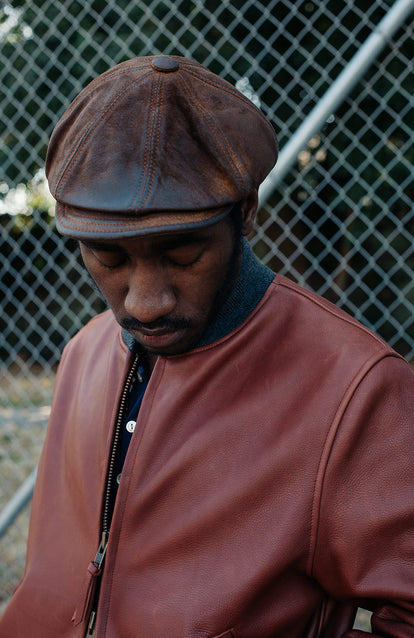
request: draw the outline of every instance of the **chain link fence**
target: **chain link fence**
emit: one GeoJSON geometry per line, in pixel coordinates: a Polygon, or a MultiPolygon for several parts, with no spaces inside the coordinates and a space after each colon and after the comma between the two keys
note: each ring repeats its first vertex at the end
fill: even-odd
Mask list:
{"type": "MultiPolygon", "coordinates": [[[[95,75],[130,57],[160,53],[187,55],[202,63],[234,84],[262,109],[276,128],[282,151],[365,44],[399,2],[358,0],[351,1],[199,0],[91,0],[18,0],[0,3],[0,164],[1,294],[0,335],[1,370],[0,387],[0,438],[1,508],[7,505],[37,463],[45,428],[56,366],[64,344],[91,316],[104,308],[81,264],[75,243],[58,237],[53,224],[53,203],[45,186],[43,167],[50,131],[71,100],[95,75]]],[[[413,2],[407,1],[402,19],[391,35],[383,32],[384,42],[357,83],[337,96],[337,105],[307,138],[261,207],[252,244],[261,259],[277,271],[326,296],[380,334],[409,360],[414,360],[414,308],[413,121],[413,2]]],[[[22,572],[28,514],[25,510],[7,530],[1,542],[0,603],[8,598],[22,572]]]]}

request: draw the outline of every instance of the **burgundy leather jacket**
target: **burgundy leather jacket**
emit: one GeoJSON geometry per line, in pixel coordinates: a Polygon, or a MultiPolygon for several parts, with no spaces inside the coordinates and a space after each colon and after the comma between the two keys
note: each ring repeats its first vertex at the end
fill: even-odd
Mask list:
{"type": "MultiPolygon", "coordinates": [[[[96,632],[98,638],[355,638],[364,634],[352,629],[356,605],[373,610],[373,634],[382,637],[413,638],[414,632],[414,375],[408,364],[377,337],[328,302],[277,275],[252,313],[236,329],[214,342],[182,355],[159,359],[153,371],[127,455],[115,507],[101,583],[96,632]]],[[[103,501],[109,453],[122,389],[134,355],[128,351],[111,312],[97,317],[73,339],[64,352],[57,380],[51,417],[35,490],[25,575],[0,623],[0,638],[82,638],[86,633],[88,588],[93,580],[94,560],[100,540],[103,501]]]]}

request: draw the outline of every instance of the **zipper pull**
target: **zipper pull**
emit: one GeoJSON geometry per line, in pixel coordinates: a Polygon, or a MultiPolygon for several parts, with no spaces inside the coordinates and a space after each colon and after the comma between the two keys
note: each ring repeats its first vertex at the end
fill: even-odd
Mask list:
{"type": "Polygon", "coordinates": [[[101,541],[94,560],[93,563],[99,571],[101,569],[104,561],[109,539],[109,535],[106,531],[102,532],[101,541]]]}
{"type": "MultiPolygon", "coordinates": [[[[94,560],[89,563],[86,575],[79,599],[72,620],[75,626],[83,622],[87,619],[94,622],[91,613],[93,607],[97,585],[102,570],[102,566],[104,561],[107,548],[109,535],[106,531],[102,533],[101,541],[94,560]]],[[[90,633],[88,635],[94,635],[90,633]]]]}

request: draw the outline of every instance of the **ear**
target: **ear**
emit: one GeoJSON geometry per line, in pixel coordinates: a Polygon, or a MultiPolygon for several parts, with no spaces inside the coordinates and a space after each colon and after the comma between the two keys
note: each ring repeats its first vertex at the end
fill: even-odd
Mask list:
{"type": "Polygon", "coordinates": [[[247,236],[253,231],[255,218],[256,216],[258,205],[258,193],[257,188],[250,193],[242,203],[241,207],[242,213],[242,235],[247,236]]]}

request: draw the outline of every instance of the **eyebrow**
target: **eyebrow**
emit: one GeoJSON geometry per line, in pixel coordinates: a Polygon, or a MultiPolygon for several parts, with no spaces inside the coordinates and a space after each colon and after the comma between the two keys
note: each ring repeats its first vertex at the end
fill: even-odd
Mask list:
{"type": "Polygon", "coordinates": [[[201,231],[198,233],[193,232],[191,233],[178,235],[169,237],[165,236],[160,238],[159,246],[165,250],[171,250],[175,248],[179,248],[184,246],[196,244],[202,244],[208,240],[208,235],[201,231]]]}
{"type": "MultiPolygon", "coordinates": [[[[189,245],[195,245],[205,243],[208,239],[208,235],[202,231],[197,232],[191,231],[193,232],[174,235],[170,237],[164,236],[160,236],[158,243],[159,247],[164,250],[171,250],[189,245]]],[[[91,250],[99,250],[111,252],[122,252],[126,249],[115,243],[81,240],[81,243],[91,250]]]]}
{"type": "Polygon", "coordinates": [[[105,242],[90,241],[86,240],[81,240],[80,243],[90,249],[94,250],[98,250],[114,252],[118,252],[122,250],[122,248],[116,244],[112,244],[105,242]]]}

